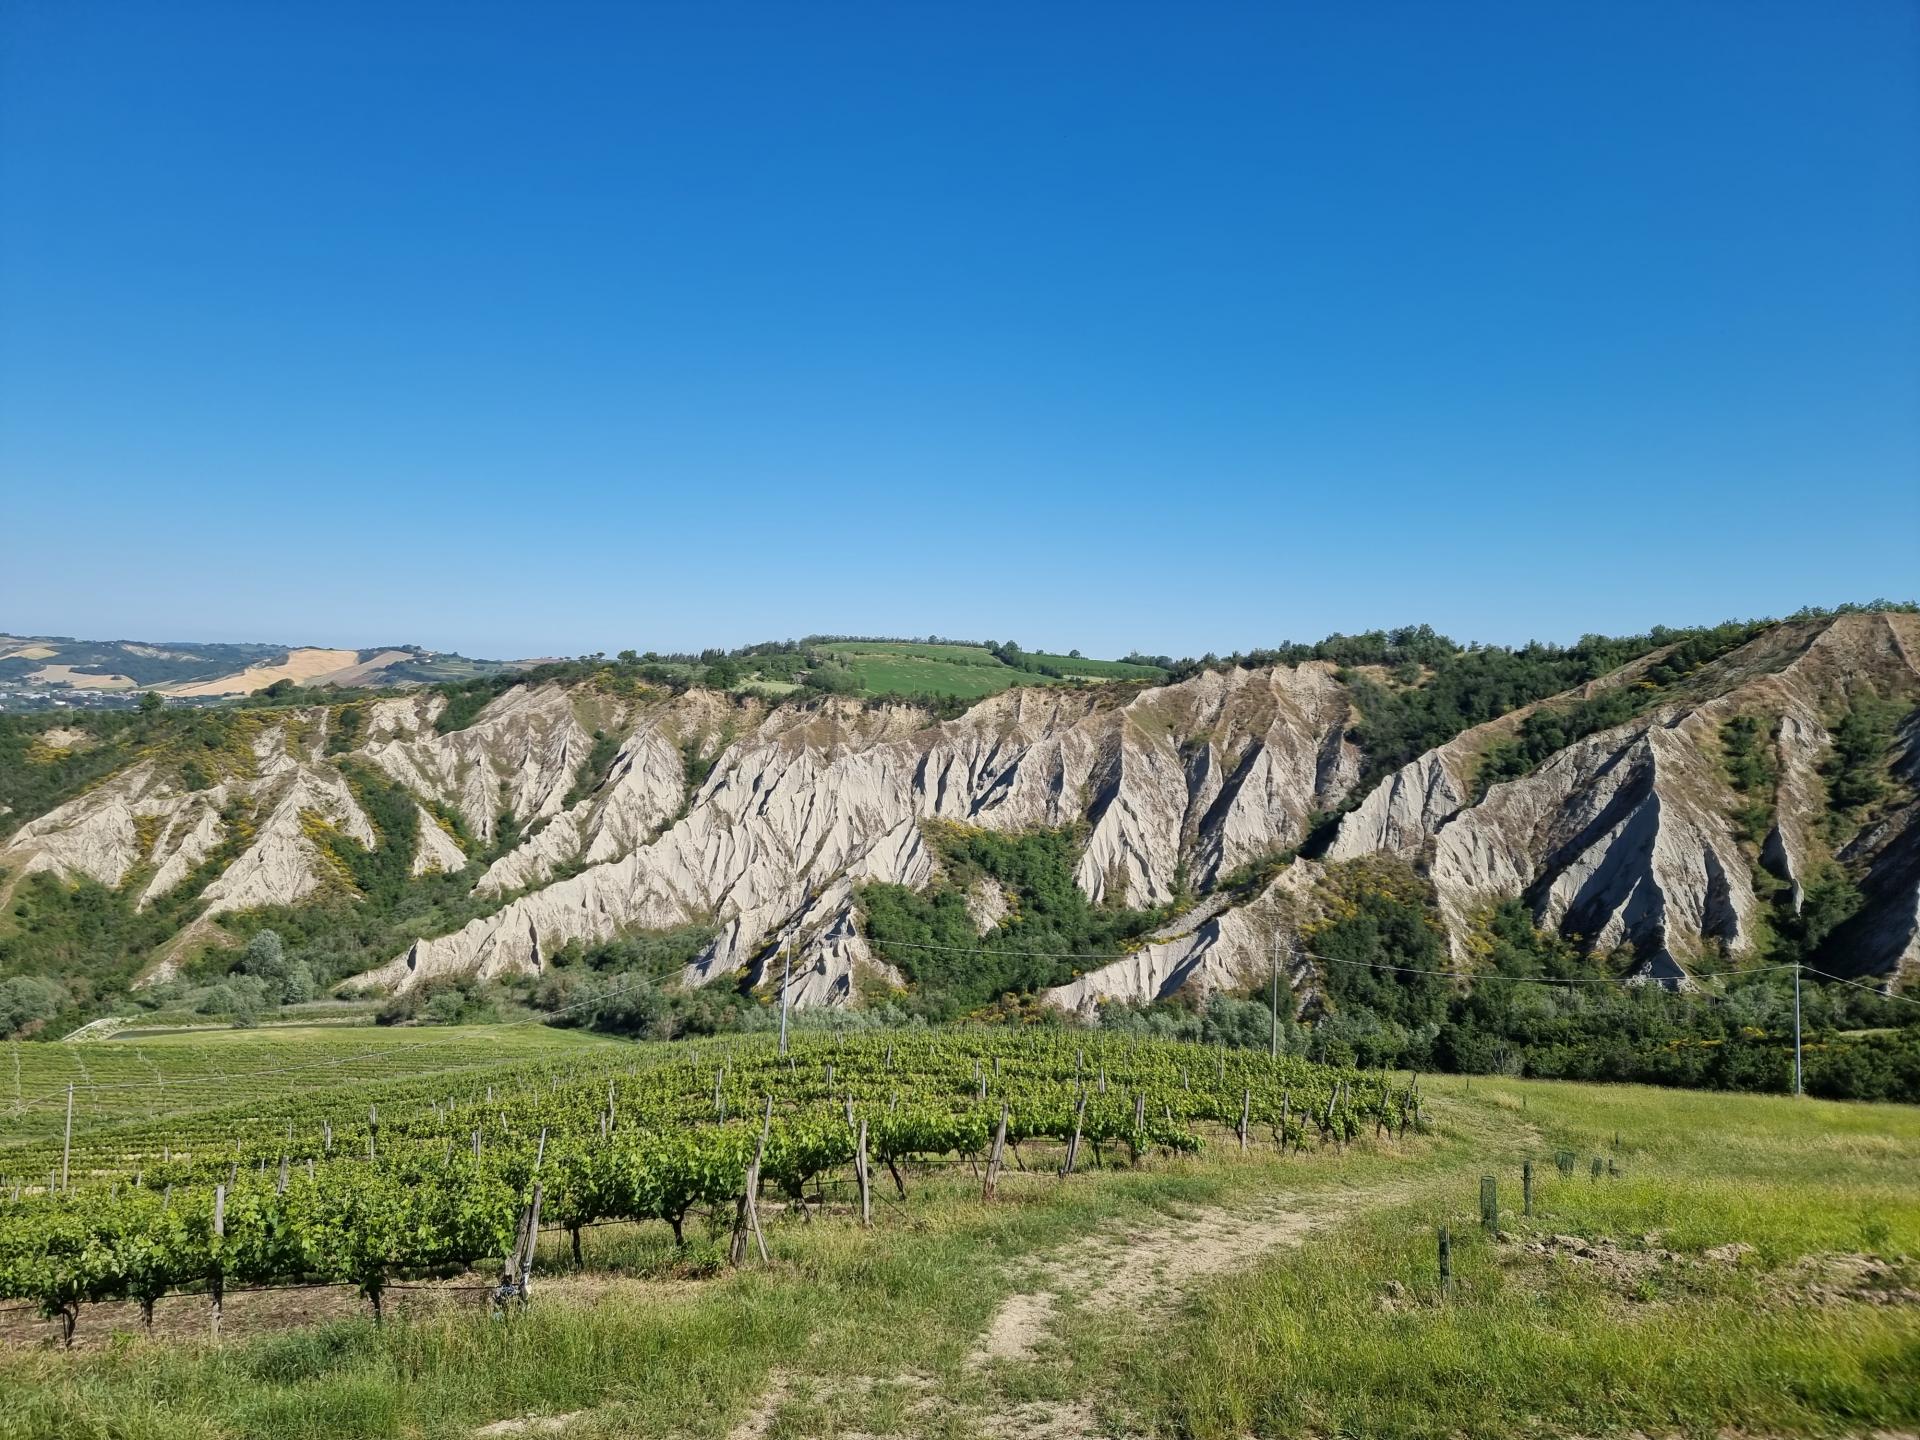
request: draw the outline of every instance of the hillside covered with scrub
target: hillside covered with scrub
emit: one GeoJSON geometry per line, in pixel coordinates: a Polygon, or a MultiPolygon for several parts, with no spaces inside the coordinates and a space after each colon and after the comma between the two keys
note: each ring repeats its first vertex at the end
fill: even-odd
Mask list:
{"type": "Polygon", "coordinates": [[[1225,657],[1097,660],[990,645],[821,638],[678,658],[627,651],[389,692],[274,685],[238,704],[0,718],[0,1031],[50,1035],[113,1012],[247,1018],[345,996],[401,1022],[527,1015],[651,1036],[767,1025],[789,964],[793,1005],[848,1026],[981,1016],[1019,1022],[1090,1022],[1196,1039],[1269,1044],[1276,973],[1285,1048],[1341,1062],[1780,1089],[1787,1079],[1794,966],[1801,967],[1809,1086],[1830,1093],[1920,1095],[1920,1039],[1907,993],[1920,969],[1920,615],[1880,604],[1764,621],[1513,648],[1461,645],[1420,626],[1225,657]]]}

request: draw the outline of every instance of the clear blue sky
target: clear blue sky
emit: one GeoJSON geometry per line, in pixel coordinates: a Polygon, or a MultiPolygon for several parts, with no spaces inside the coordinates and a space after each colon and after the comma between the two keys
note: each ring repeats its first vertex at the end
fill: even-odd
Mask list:
{"type": "Polygon", "coordinates": [[[1562,638],[1920,590],[1920,7],[1907,0],[1102,4],[106,3],[4,0],[0,36],[0,628],[96,636],[424,644],[490,656],[727,644],[813,632],[970,634],[1043,646],[1195,653],[1422,619],[1465,639],[1562,638]]]}

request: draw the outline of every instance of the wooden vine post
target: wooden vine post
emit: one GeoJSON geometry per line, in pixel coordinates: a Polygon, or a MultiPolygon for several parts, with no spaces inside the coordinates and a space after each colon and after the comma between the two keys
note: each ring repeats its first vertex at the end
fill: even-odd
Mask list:
{"type": "Polygon", "coordinates": [[[521,1210],[513,1247],[503,1261],[499,1283],[491,1296],[495,1309],[503,1311],[510,1302],[516,1301],[523,1307],[531,1302],[531,1274],[539,1232],[539,1220],[543,1197],[543,1186],[536,1180],[528,1205],[521,1210]]]}
{"type": "Polygon", "coordinates": [[[1081,1143],[1085,1111],[1087,1103],[1087,1094],[1083,1089],[1075,1106],[1075,1123],[1060,1174],[1062,1178],[1072,1174],[1076,1163],[1081,1143]]]}
{"type": "Polygon", "coordinates": [[[762,1262],[769,1261],[769,1256],[757,1212],[757,1194],[764,1151],[770,1132],[773,1098],[770,1094],[767,1098],[762,1129],[746,1174],[742,1194],[737,1207],[735,1224],[729,1251],[729,1263],[737,1267],[745,1262],[747,1251],[747,1238],[750,1232],[756,1242],[762,1262]]]}
{"type": "Polygon", "coordinates": [[[982,1199],[990,1201],[995,1198],[998,1178],[1003,1161],[1008,1125],[1008,1109],[1004,1100],[985,1175],[982,1199]]]}
{"type": "Polygon", "coordinates": [[[858,1123],[855,1160],[855,1173],[858,1186],[862,1226],[869,1229],[872,1225],[870,1171],[867,1148],[867,1121],[863,1116],[858,1123]]]}
{"type": "MultiPolygon", "coordinates": [[[[215,1340],[219,1338],[222,1318],[223,1284],[223,1275],[218,1252],[224,1246],[216,1246],[216,1257],[209,1275],[210,1319],[211,1332],[215,1340]]],[[[216,1185],[212,1230],[217,1241],[224,1237],[224,1215],[227,1187],[223,1185],[216,1185]]]]}

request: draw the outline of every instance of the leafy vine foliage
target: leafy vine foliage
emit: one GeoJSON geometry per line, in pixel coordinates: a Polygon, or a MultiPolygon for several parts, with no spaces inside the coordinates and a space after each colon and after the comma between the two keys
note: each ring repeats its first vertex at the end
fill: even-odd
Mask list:
{"type": "MultiPolygon", "coordinates": [[[[866,1123],[872,1158],[905,1186],[906,1163],[981,1154],[1004,1111],[1011,1142],[1081,1135],[1096,1153],[1197,1150],[1207,1127],[1235,1127],[1243,1115],[1295,1149],[1409,1123],[1411,1096],[1380,1076],[1251,1054],[1065,1032],[1003,1029],[799,1038],[784,1061],[767,1038],[642,1052],[615,1049],[562,1075],[541,1064],[491,1071],[458,1094],[424,1090],[354,1116],[350,1088],[291,1101],[282,1112],[127,1126],[83,1144],[73,1189],[39,1186],[0,1204],[0,1298],[28,1299],[72,1328],[84,1304],[133,1299],[145,1309],[172,1291],[323,1280],[355,1286],[379,1313],[383,1293],[397,1277],[462,1270],[500,1257],[512,1242],[517,1215],[537,1180],[546,1222],[574,1234],[598,1221],[658,1221],[683,1244],[690,1215],[731,1216],[772,1099],[762,1171],[766,1183],[798,1205],[823,1176],[852,1166],[858,1123],[866,1123]]],[[[15,1153],[14,1164],[58,1160],[45,1149],[15,1153]]]]}

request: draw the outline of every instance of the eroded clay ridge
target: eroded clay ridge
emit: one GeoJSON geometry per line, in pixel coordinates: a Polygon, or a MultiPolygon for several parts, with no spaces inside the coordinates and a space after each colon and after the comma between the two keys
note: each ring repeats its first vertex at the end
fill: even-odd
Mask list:
{"type": "MultiPolygon", "coordinates": [[[[1038,687],[1009,690],[944,723],[913,707],[833,699],[798,708],[699,691],[636,702],[584,687],[513,688],[461,730],[437,733],[438,696],[380,699],[350,749],[329,754],[326,710],[262,712],[246,763],[197,790],[155,762],[138,763],[18,830],[0,851],[6,869],[137,885],[142,904],[218,864],[204,891],[212,913],[307,899],[341,878],[320,840],[328,827],[370,844],[375,834],[339,762],[373,765],[421,801],[414,871],[463,869],[468,856],[441,816],[457,816],[471,843],[497,848],[504,820],[520,837],[477,880],[476,894],[499,908],[451,934],[423,938],[357,982],[404,989],[434,975],[530,973],[566,941],[693,923],[717,926],[718,939],[687,973],[693,983],[761,974],[781,945],[796,946],[798,1004],[845,1003],[864,976],[899,983],[859,935],[852,894],[864,879],[926,885],[937,863],[919,827],[934,818],[1011,831],[1085,823],[1089,839],[1075,878],[1089,896],[1148,906],[1170,899],[1182,870],[1203,895],[1238,865],[1300,844],[1314,815],[1349,806],[1323,863],[1398,855],[1429,875],[1456,944],[1486,904],[1524,895],[1539,921],[1602,948],[1629,943],[1660,973],[1750,950],[1762,918],[1756,864],[1792,891],[1831,859],[1824,778],[1838,719],[1862,698],[1920,701],[1920,616],[1865,614],[1778,625],[1698,671],[1627,723],[1577,739],[1522,778],[1479,790],[1480,757],[1525,721],[1521,711],[1460,735],[1359,795],[1352,694],[1325,664],[1225,672],[1140,691],[1038,687]],[[1722,763],[1722,730],[1743,713],[1764,721],[1778,778],[1764,798],[1736,792],[1722,763]],[[596,734],[615,737],[618,753],[600,781],[579,793],[596,734]],[[1761,799],[1772,819],[1763,844],[1743,846],[1734,818],[1761,799]]],[[[1321,865],[1300,860],[1251,897],[1211,896],[1138,952],[1051,994],[1067,1007],[1245,982],[1265,973],[1272,944],[1312,912],[1321,865]]],[[[1897,797],[1838,856],[1862,877],[1867,904],[1846,937],[1854,972],[1887,977],[1920,970],[1920,814],[1912,800],[1920,749],[1909,723],[1890,759],[1897,797]]],[[[1643,686],[1651,656],[1587,688],[1643,686]]],[[[975,911],[990,926],[993,896],[975,911]]]]}

